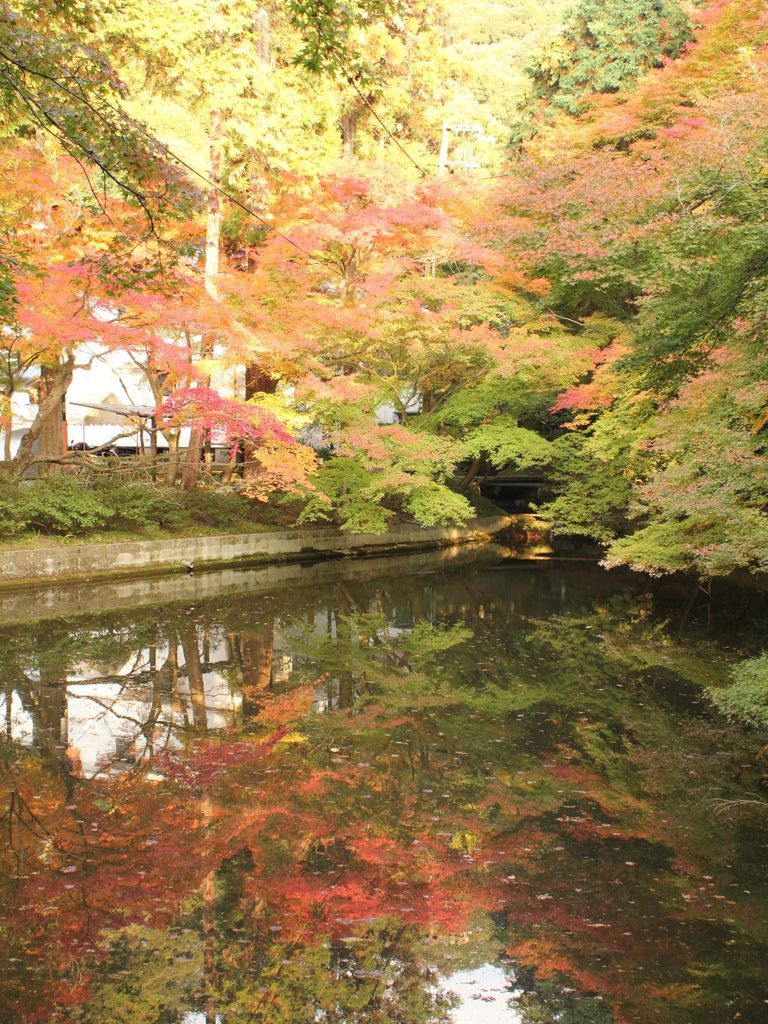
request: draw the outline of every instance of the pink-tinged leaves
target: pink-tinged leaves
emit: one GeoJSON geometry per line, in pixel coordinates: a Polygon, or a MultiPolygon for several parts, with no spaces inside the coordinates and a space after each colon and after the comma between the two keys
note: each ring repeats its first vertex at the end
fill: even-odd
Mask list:
{"type": "Polygon", "coordinates": [[[223,397],[211,387],[200,386],[196,387],[180,387],[167,397],[156,413],[161,424],[176,427],[190,427],[222,434],[229,441],[245,440],[257,443],[267,440],[292,445],[295,441],[274,415],[254,405],[223,397]]]}

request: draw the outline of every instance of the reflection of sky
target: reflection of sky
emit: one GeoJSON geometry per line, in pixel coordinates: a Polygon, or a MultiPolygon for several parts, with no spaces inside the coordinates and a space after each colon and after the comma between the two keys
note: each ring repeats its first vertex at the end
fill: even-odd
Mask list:
{"type": "MultiPolygon", "coordinates": [[[[172,651],[167,644],[156,647],[152,662],[148,649],[140,649],[127,661],[116,664],[80,662],[71,666],[62,680],[66,685],[60,739],[71,754],[76,770],[89,777],[110,766],[114,760],[135,764],[150,752],[176,748],[180,742],[174,731],[193,726],[196,717],[182,648],[176,648],[177,666],[173,692],[154,693],[151,678],[162,670],[172,651]]],[[[233,690],[225,672],[215,666],[227,666],[228,654],[224,634],[211,631],[208,638],[207,671],[200,672],[204,701],[205,728],[213,731],[225,729],[232,725],[242,703],[242,693],[233,690]]],[[[24,708],[18,695],[13,692],[8,705],[8,694],[0,694],[0,733],[6,733],[23,745],[31,745],[36,737],[33,715],[24,708]]],[[[39,683],[40,673],[32,669],[25,674],[33,686],[39,683]]]]}
{"type": "MultiPolygon", "coordinates": [[[[140,760],[147,751],[148,745],[142,726],[151,718],[152,694],[142,695],[129,691],[121,684],[83,684],[69,685],[67,696],[68,741],[70,748],[78,752],[84,775],[92,775],[114,757],[130,753],[130,760],[140,760]]],[[[173,735],[173,728],[192,725],[193,719],[188,679],[179,678],[175,697],[164,699],[157,710],[157,722],[151,729],[153,743],[156,750],[178,746],[178,741],[173,735]]],[[[241,695],[233,693],[226,678],[215,670],[201,674],[204,692],[206,727],[211,730],[222,730],[231,724],[241,702],[241,695]]]]}
{"type": "Polygon", "coordinates": [[[16,693],[0,695],[0,732],[12,735],[20,744],[31,744],[34,736],[34,725],[31,715],[23,708],[21,700],[16,693]]]}
{"type": "Polygon", "coordinates": [[[508,1004],[513,995],[508,986],[509,979],[502,969],[492,964],[487,964],[477,969],[456,972],[442,980],[441,987],[446,993],[458,997],[461,1002],[451,1013],[451,1020],[457,1024],[520,1024],[521,1020],[520,1013],[508,1004]]]}
{"type": "MultiPolygon", "coordinates": [[[[127,695],[121,683],[96,685],[82,684],[70,685],[67,690],[67,735],[69,749],[77,755],[83,775],[92,776],[116,757],[138,760],[144,753],[148,745],[141,726],[150,718],[151,702],[127,695]]],[[[176,745],[169,731],[170,724],[185,725],[183,714],[166,703],[160,710],[159,723],[151,731],[158,750],[176,745]]]]}

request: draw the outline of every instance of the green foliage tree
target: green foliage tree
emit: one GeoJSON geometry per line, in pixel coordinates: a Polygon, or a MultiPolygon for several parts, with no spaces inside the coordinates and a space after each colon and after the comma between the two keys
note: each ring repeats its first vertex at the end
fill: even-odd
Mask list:
{"type": "Polygon", "coordinates": [[[631,87],[647,69],[660,66],[666,58],[676,58],[693,35],[691,22],[677,0],[620,0],[607,4],[594,0],[581,0],[568,14],[559,35],[538,53],[527,69],[533,88],[532,98],[574,116],[584,113],[591,94],[616,92],[631,87]]]}
{"type": "Polygon", "coordinates": [[[525,187],[513,182],[508,212],[518,219],[515,246],[533,273],[545,275],[551,287],[546,299],[559,314],[589,325],[596,317],[615,326],[602,337],[591,367],[576,386],[560,396],[554,408],[558,415],[570,410],[570,436],[553,443],[553,473],[561,493],[544,508],[559,529],[592,535],[607,546],[607,565],[629,565],[646,572],[691,571],[705,577],[725,575],[741,566],[760,573],[766,564],[765,391],[765,144],[761,116],[763,86],[748,72],[733,76],[730,96],[703,55],[735,50],[756,30],[750,5],[744,4],[744,37],[734,40],[732,19],[713,7],[696,43],[676,61],[637,80],[636,97],[627,90],[619,101],[605,98],[569,128],[555,117],[532,148],[525,187]],[[701,98],[695,115],[690,112],[696,88],[701,98]],[[560,145],[567,155],[554,157],[560,145]]]}

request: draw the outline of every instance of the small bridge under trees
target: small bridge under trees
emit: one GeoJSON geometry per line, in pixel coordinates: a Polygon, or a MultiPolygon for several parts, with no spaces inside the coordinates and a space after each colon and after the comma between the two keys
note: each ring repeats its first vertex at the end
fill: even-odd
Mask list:
{"type": "Polygon", "coordinates": [[[527,511],[542,497],[542,493],[548,486],[548,482],[542,474],[513,473],[507,470],[494,474],[479,475],[474,482],[483,496],[506,511],[521,512],[527,511]]]}

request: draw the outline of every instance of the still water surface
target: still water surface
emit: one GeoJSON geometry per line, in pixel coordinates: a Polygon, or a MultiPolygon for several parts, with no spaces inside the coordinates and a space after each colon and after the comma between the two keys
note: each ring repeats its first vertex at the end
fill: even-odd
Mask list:
{"type": "Polygon", "coordinates": [[[585,565],[497,563],[407,575],[408,562],[390,562],[369,580],[342,570],[321,582],[306,568],[303,585],[116,612],[0,627],[0,814],[0,1021],[87,1024],[548,1024],[711,1024],[768,1022],[768,807],[766,735],[731,725],[711,708],[706,689],[724,684],[734,663],[760,652],[766,620],[728,600],[683,619],[687,597],[585,565]]]}

